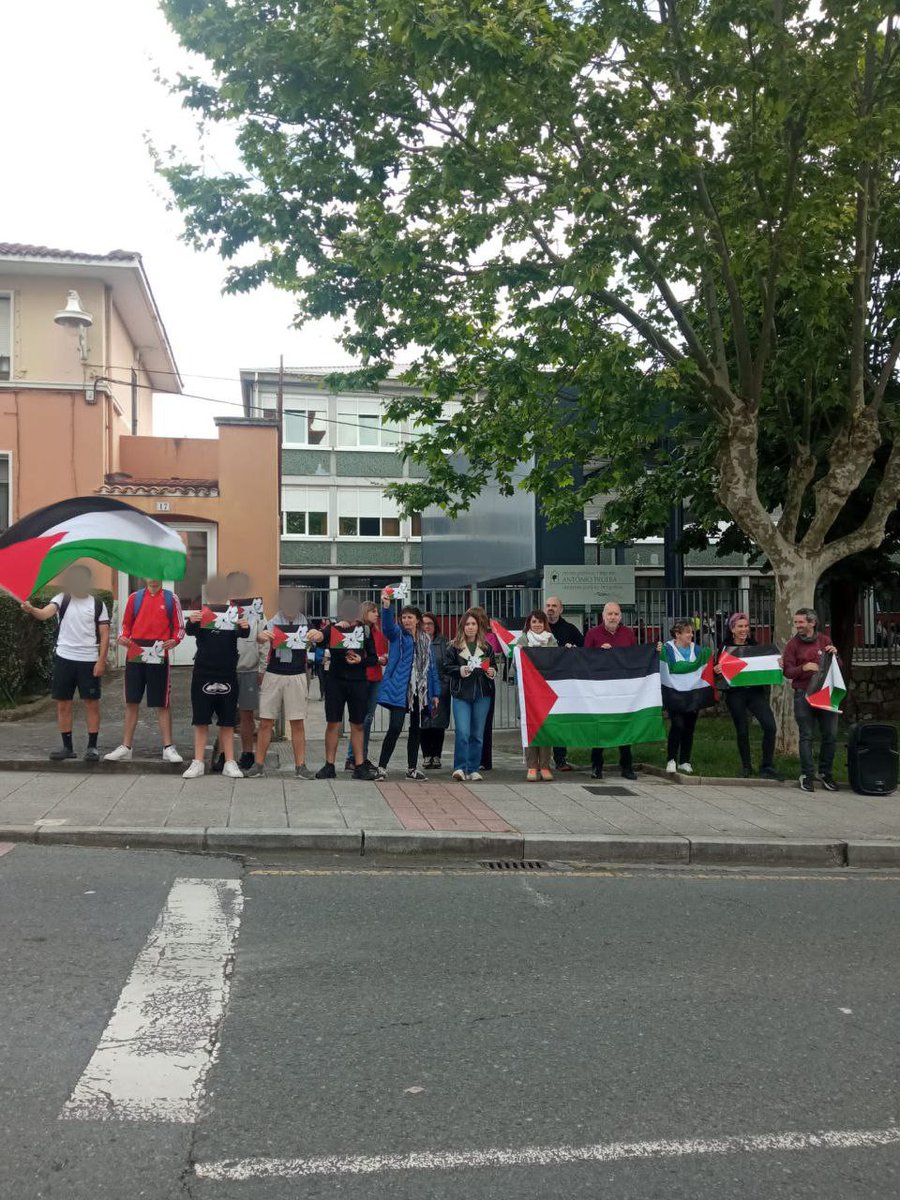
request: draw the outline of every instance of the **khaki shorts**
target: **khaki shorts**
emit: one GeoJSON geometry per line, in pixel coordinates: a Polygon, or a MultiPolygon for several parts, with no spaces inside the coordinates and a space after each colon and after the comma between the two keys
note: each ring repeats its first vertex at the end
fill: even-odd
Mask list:
{"type": "Polygon", "coordinates": [[[284,675],[265,672],[260,691],[259,714],[262,719],[277,720],[283,705],[285,720],[290,721],[304,720],[307,714],[307,681],[305,673],[293,675],[284,675]]]}

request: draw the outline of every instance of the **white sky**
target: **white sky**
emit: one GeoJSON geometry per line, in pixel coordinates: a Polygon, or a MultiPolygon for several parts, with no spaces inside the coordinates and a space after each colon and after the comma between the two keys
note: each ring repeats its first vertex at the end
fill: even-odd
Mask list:
{"type": "Polygon", "coordinates": [[[239,368],[274,366],[282,353],[287,367],[331,366],[349,362],[333,336],[334,326],[322,324],[299,332],[290,328],[293,298],[268,287],[238,298],[221,296],[225,265],[213,252],[199,254],[180,241],[180,215],[166,211],[165,186],[155,175],[144,138],[147,134],[161,151],[175,144],[192,153],[196,145],[194,120],[153,76],[156,69],[169,78],[192,64],[151,0],[45,0],[35,3],[5,4],[3,27],[4,157],[4,186],[0,195],[0,240],[45,245],[92,253],[121,248],[140,252],[184,380],[184,391],[232,403],[228,406],[188,398],[156,399],[154,432],[167,435],[214,436],[213,415],[237,413],[239,368]]]}

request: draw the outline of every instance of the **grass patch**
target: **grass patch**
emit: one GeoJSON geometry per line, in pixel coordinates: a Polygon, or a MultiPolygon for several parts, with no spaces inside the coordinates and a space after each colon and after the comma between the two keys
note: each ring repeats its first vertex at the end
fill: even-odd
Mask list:
{"type": "MultiPolygon", "coordinates": [[[[705,776],[731,778],[739,776],[741,768],[734,726],[728,714],[703,716],[698,720],[692,755],[692,765],[696,774],[705,776]]],[[[664,767],[666,762],[666,748],[663,742],[635,744],[633,751],[635,762],[664,767]]],[[[847,783],[847,744],[848,730],[846,722],[840,720],[834,770],[835,778],[847,783]]],[[[800,779],[800,765],[797,756],[776,756],[775,767],[787,779],[800,779]]],[[[757,724],[752,722],[750,738],[754,771],[758,770],[761,759],[761,733],[757,724]]],[[[574,765],[590,765],[590,750],[574,748],[570,751],[569,758],[574,765]]],[[[605,752],[606,762],[611,765],[616,762],[616,750],[611,748],[605,752]]],[[[815,756],[819,755],[816,741],[815,756]]]]}

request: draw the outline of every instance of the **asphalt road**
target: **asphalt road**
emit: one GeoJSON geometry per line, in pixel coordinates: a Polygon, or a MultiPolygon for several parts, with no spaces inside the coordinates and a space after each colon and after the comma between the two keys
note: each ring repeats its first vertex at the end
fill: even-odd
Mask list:
{"type": "Polygon", "coordinates": [[[900,876],[576,872],[494,875],[476,868],[380,870],[358,860],[253,862],[164,854],[19,846],[0,857],[0,1193],[6,1199],[272,1200],[276,1198],[598,1200],[719,1200],[738,1197],[893,1198],[900,1194],[900,1093],[897,1052],[900,1023],[900,876]],[[196,1118],[136,1120],[119,1090],[170,1086],[157,1058],[135,1076],[133,1054],[180,1055],[174,1075],[193,1069],[178,1039],[201,1036],[206,1015],[212,1023],[196,1118]],[[208,896],[210,879],[240,881],[244,906],[231,971],[204,960],[203,938],[227,950],[228,924],[173,901],[180,883],[208,896]],[[96,1067],[101,1042],[117,1064],[107,1093],[108,1119],[85,1118],[65,1105],[96,1067]],[[191,1008],[148,991],[165,970],[186,972],[203,1003],[191,1008]],[[224,980],[225,1021],[216,1017],[217,972],[224,980]],[[791,1136],[829,1131],[830,1147],[791,1136]]]}

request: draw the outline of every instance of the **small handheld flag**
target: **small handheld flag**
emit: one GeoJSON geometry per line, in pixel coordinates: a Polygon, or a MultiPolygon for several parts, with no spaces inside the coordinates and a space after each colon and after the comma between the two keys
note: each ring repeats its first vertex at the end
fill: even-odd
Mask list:
{"type": "Polygon", "coordinates": [[[273,625],[270,630],[272,637],[272,645],[274,649],[284,649],[292,651],[307,650],[308,625],[291,625],[285,626],[273,625]]]}
{"type": "Polygon", "coordinates": [[[200,617],[200,623],[203,629],[218,631],[232,631],[240,617],[238,608],[234,605],[204,605],[200,617]]]}
{"type": "Polygon", "coordinates": [[[404,582],[384,587],[383,594],[395,601],[403,602],[409,599],[409,586],[404,582]]]}
{"type": "Polygon", "coordinates": [[[823,668],[813,676],[810,684],[811,690],[806,697],[807,703],[814,708],[826,711],[841,712],[840,706],[846,694],[846,686],[836,656],[829,654],[824,657],[828,660],[827,665],[823,660],[823,668]]]}
{"type": "Polygon", "coordinates": [[[362,648],[365,632],[363,626],[358,625],[347,629],[341,629],[336,626],[331,626],[330,639],[330,649],[359,652],[362,648]]]}
{"type": "Polygon", "coordinates": [[[490,625],[491,631],[497,639],[500,644],[503,654],[507,659],[511,659],[513,655],[514,644],[518,635],[512,631],[508,630],[496,620],[490,619],[490,625]]]}
{"type": "Polygon", "coordinates": [[[239,615],[239,619],[246,620],[252,625],[261,622],[264,618],[263,601],[261,597],[252,598],[234,599],[230,602],[238,609],[239,615]]]}
{"type": "Polygon", "coordinates": [[[140,662],[147,665],[155,665],[162,664],[165,660],[166,653],[162,641],[157,640],[149,645],[142,645],[133,641],[129,644],[126,657],[128,662],[140,662]]]}
{"type": "Polygon", "coordinates": [[[732,687],[781,685],[784,681],[778,648],[774,645],[733,647],[723,651],[718,660],[725,682],[732,687]]]}

